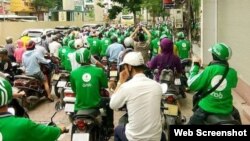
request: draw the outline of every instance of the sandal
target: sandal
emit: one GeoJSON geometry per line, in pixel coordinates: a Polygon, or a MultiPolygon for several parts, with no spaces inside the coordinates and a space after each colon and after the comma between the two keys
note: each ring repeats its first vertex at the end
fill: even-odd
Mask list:
{"type": "Polygon", "coordinates": [[[46,98],[51,102],[54,102],[54,98],[51,96],[46,98]]]}

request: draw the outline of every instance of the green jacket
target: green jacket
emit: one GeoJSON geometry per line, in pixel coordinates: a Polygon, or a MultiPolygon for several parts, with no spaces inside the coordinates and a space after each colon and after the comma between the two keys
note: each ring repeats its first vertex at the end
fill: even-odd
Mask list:
{"type": "Polygon", "coordinates": [[[67,49],[64,55],[64,64],[63,62],[65,69],[66,70],[70,72],[72,69],[70,60],[68,56],[70,53],[74,53],[76,50],[72,48],[68,48],[68,51],[67,49]]]}
{"type": "MultiPolygon", "coordinates": [[[[233,109],[233,104],[232,89],[236,87],[238,80],[237,73],[233,68],[229,68],[228,74],[219,87],[213,92],[202,99],[198,102],[199,107],[206,111],[211,113],[222,114],[229,114],[233,109]]],[[[216,85],[219,81],[223,75],[225,70],[225,66],[220,64],[214,64],[207,66],[200,74],[199,71],[199,66],[194,64],[190,71],[190,75],[188,79],[188,85],[191,91],[197,91],[201,90],[206,91],[210,89],[216,85]]]]}
{"type": "Polygon", "coordinates": [[[61,47],[63,48],[59,48],[58,54],[59,60],[60,58],[61,65],[64,69],[65,66],[64,64],[65,62],[65,53],[66,55],[70,47],[66,46],[61,47]]]}
{"type": "Polygon", "coordinates": [[[101,41],[101,54],[102,58],[104,56],[106,56],[106,51],[108,47],[111,43],[111,40],[108,38],[103,38],[101,41]]]}
{"type": "Polygon", "coordinates": [[[95,55],[100,56],[101,50],[101,42],[97,37],[91,38],[93,37],[87,39],[89,43],[90,47],[90,51],[92,55],[95,55]]]}
{"type": "Polygon", "coordinates": [[[5,114],[0,114],[0,140],[2,141],[54,141],[58,139],[61,133],[61,132],[60,128],[56,127],[41,125],[43,124],[38,124],[34,122],[29,119],[25,118],[19,118],[14,116],[9,113],[3,113],[5,114]],[[1,139],[2,136],[2,140],[1,139]]]}
{"type": "Polygon", "coordinates": [[[175,41],[175,45],[177,48],[178,55],[180,59],[190,58],[188,57],[190,57],[191,43],[187,40],[180,40],[176,42],[175,41]]]}
{"type": "Polygon", "coordinates": [[[104,70],[95,66],[89,65],[87,66],[82,66],[72,71],[70,75],[70,80],[72,89],[75,93],[76,94],[75,111],[82,109],[87,109],[100,107],[99,106],[101,100],[100,91],[101,88],[107,88],[107,83],[108,83],[106,74],[105,74],[104,70]]]}

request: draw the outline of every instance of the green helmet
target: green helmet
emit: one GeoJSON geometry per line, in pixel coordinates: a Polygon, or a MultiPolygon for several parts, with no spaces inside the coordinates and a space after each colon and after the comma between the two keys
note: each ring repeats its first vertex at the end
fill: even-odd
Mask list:
{"type": "Polygon", "coordinates": [[[230,59],[232,55],[232,51],[230,47],[223,43],[219,43],[215,44],[211,49],[210,47],[209,51],[221,60],[228,60],[230,59]]]}
{"type": "Polygon", "coordinates": [[[75,40],[71,40],[68,42],[68,46],[71,48],[75,48],[75,40]]]}
{"type": "Polygon", "coordinates": [[[177,35],[178,38],[183,39],[185,38],[185,36],[183,32],[178,32],[177,35]]]}
{"type": "Polygon", "coordinates": [[[64,37],[63,40],[63,45],[68,45],[69,39],[68,37],[64,37]]]}
{"type": "Polygon", "coordinates": [[[2,78],[0,78],[0,107],[5,105],[9,104],[12,99],[12,88],[10,83],[6,80],[2,78]]]}
{"type": "Polygon", "coordinates": [[[75,38],[75,33],[71,33],[69,36],[70,40],[74,40],[75,38]]]}
{"type": "Polygon", "coordinates": [[[76,61],[80,64],[89,63],[90,61],[91,55],[89,50],[85,48],[82,48],[76,51],[76,59],[75,57],[76,61]]]}

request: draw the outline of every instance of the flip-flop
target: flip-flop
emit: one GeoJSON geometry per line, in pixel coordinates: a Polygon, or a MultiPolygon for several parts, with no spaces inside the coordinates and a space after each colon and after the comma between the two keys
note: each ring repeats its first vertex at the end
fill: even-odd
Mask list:
{"type": "Polygon", "coordinates": [[[53,97],[47,97],[47,98],[50,102],[54,102],[54,101],[53,97]]]}

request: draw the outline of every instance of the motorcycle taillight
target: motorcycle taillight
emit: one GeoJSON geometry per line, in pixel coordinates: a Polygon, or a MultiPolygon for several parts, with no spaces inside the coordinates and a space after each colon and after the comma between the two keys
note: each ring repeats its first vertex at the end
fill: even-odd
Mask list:
{"type": "Polygon", "coordinates": [[[77,127],[79,130],[84,130],[86,128],[87,124],[87,123],[84,122],[84,120],[79,119],[75,122],[77,127]]]}
{"type": "Polygon", "coordinates": [[[76,94],[72,93],[65,92],[64,95],[66,97],[75,97],[75,95],[76,94]]]}
{"type": "Polygon", "coordinates": [[[176,101],[175,100],[174,96],[170,95],[171,96],[167,96],[165,99],[166,103],[171,104],[172,104],[176,101]]]}

